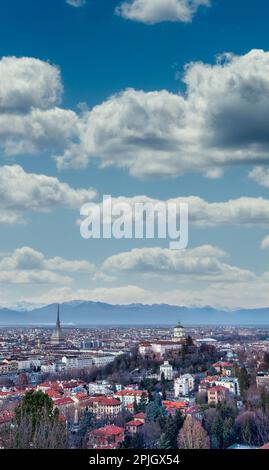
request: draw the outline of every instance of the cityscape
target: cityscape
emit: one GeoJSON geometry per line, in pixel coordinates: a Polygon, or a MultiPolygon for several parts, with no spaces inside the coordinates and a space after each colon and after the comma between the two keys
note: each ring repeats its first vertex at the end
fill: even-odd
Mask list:
{"type": "Polygon", "coordinates": [[[160,464],[214,468],[223,463],[228,468],[248,463],[253,466],[266,459],[269,442],[269,74],[269,0],[33,0],[0,1],[0,460],[2,467],[9,467],[17,457],[20,465],[56,465],[74,469],[99,465],[124,470],[137,464],[146,469],[160,464]]]}
{"type": "Polygon", "coordinates": [[[174,326],[122,327],[62,327],[60,305],[55,305],[55,328],[41,327],[1,327],[0,332],[0,441],[3,448],[28,448],[27,435],[40,446],[39,438],[43,436],[42,448],[101,449],[239,449],[269,449],[269,327],[189,326],[178,323],[174,326]],[[47,403],[38,413],[52,413],[54,420],[48,421],[49,415],[42,417],[33,434],[32,423],[28,422],[30,411],[24,416],[23,409],[31,404],[34,397],[47,403]]]}

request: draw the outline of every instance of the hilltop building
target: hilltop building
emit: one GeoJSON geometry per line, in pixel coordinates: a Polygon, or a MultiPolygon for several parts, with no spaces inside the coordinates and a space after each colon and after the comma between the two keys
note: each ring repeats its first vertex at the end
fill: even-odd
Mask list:
{"type": "Polygon", "coordinates": [[[170,340],[160,340],[156,339],[149,342],[148,341],[144,341],[139,344],[139,353],[143,356],[148,358],[159,359],[163,359],[168,352],[179,351],[182,347],[186,340],[186,336],[184,327],[179,323],[173,328],[173,334],[170,340]]]}
{"type": "Polygon", "coordinates": [[[186,335],[185,333],[185,329],[181,324],[179,321],[178,324],[174,327],[173,332],[173,341],[176,342],[184,340],[186,335]]]}

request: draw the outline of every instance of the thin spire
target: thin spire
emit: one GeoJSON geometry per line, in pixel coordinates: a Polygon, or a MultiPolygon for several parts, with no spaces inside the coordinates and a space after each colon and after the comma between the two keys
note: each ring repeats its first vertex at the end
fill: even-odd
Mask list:
{"type": "Polygon", "coordinates": [[[56,323],[59,328],[60,326],[60,306],[58,303],[57,314],[57,323],[56,323]]]}

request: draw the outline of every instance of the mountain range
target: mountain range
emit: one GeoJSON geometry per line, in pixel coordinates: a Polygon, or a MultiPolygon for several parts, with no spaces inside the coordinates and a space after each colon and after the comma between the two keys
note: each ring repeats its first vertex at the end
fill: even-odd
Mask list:
{"type": "MultiPolygon", "coordinates": [[[[141,304],[119,305],[113,305],[99,302],[83,301],[73,301],[60,304],[60,310],[61,320],[63,325],[87,325],[91,326],[108,325],[171,325],[180,321],[184,324],[189,325],[269,325],[269,308],[249,309],[245,309],[230,311],[218,310],[210,307],[194,308],[173,306],[165,304],[147,305],[141,304]]],[[[0,325],[4,326],[27,325],[54,325],[56,320],[57,304],[50,304],[39,307],[31,307],[28,305],[23,308],[0,308],[0,325]]]]}

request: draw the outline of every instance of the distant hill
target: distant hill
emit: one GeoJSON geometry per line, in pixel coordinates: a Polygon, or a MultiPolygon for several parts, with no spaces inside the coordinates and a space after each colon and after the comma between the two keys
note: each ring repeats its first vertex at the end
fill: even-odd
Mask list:
{"type": "MultiPolygon", "coordinates": [[[[215,325],[269,325],[269,308],[248,310],[226,311],[217,310],[210,307],[198,308],[192,308],[172,306],[164,304],[150,305],[135,304],[125,305],[112,305],[100,302],[78,301],[61,303],[61,320],[63,324],[68,325],[143,325],[170,325],[175,323],[180,320],[183,324],[194,325],[210,324],[215,325]]],[[[57,307],[55,303],[38,308],[29,309],[12,309],[4,308],[0,309],[0,325],[50,325],[55,323],[57,307]]]]}

